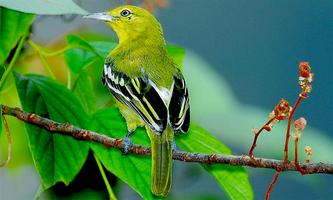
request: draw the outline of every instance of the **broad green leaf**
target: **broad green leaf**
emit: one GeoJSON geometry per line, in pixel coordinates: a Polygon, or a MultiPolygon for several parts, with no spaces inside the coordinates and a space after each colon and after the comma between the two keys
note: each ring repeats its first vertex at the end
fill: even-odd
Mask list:
{"type": "MultiPolygon", "coordinates": [[[[89,144],[86,142],[76,140],[70,136],[66,136],[49,132],[35,125],[26,124],[26,128],[28,133],[29,145],[36,168],[41,178],[44,187],[48,188],[60,181],[69,184],[78,173],[86,159],[88,154],[89,144]]],[[[36,75],[25,75],[15,74],[16,83],[18,92],[24,111],[35,113],[59,122],[67,122],[83,128],[87,126],[88,117],[77,98],[64,86],[44,76],[36,75]]]]}
{"type": "MultiPolygon", "coordinates": [[[[142,196],[145,199],[153,199],[150,189],[151,167],[151,158],[143,156],[131,155],[123,155],[121,151],[117,149],[107,148],[99,144],[91,144],[91,148],[93,149],[94,153],[106,168],[108,170],[114,174],[119,178],[126,183],[142,196]]],[[[127,131],[126,125],[117,108],[113,107],[109,107],[109,108],[97,111],[94,115],[91,122],[89,124],[91,125],[91,129],[112,137],[118,138],[122,138],[126,135],[127,131]]],[[[148,146],[149,142],[147,135],[143,129],[138,129],[131,137],[134,143],[143,145],[148,146]]]]}
{"type": "Polygon", "coordinates": [[[73,93],[77,96],[86,113],[91,114],[96,111],[96,106],[95,101],[96,103],[96,97],[93,89],[92,80],[90,76],[84,71],[81,71],[78,76],[72,88],[73,93]]]}
{"type": "MultiPolygon", "coordinates": [[[[30,14],[23,13],[12,10],[6,8],[0,7],[0,65],[4,62],[9,55],[10,51],[14,48],[18,41],[20,37],[26,35],[27,31],[33,20],[34,15],[30,14]]],[[[1,7],[1,2],[4,0],[0,0],[0,5],[1,7]]]]}
{"type": "MultiPolygon", "coordinates": [[[[202,164],[203,168],[215,178],[217,182],[224,190],[229,196],[232,199],[238,200],[243,199],[253,199],[253,194],[251,186],[249,182],[248,175],[244,168],[236,166],[223,165],[219,164],[212,165],[202,164]]],[[[212,154],[210,153],[231,154],[230,149],[224,145],[213,136],[207,131],[197,125],[192,124],[188,134],[176,137],[176,142],[178,146],[187,151],[192,152],[198,152],[212,154]]]]}
{"type": "Polygon", "coordinates": [[[88,14],[88,12],[83,9],[76,4],[71,0],[0,0],[0,6],[6,7],[11,9],[20,11],[22,12],[38,14],[43,15],[51,15],[72,14],[82,14],[80,15],[88,14]]]}
{"type": "Polygon", "coordinates": [[[83,69],[98,59],[102,59],[102,58],[89,43],[85,41],[81,38],[77,36],[73,35],[69,35],[68,37],[67,35],[67,42],[69,46],[76,47],[74,48],[68,49],[65,53],[65,59],[70,70],[75,74],[77,74],[83,69]]]}
{"type": "Polygon", "coordinates": [[[185,50],[186,49],[175,46],[171,45],[167,45],[166,48],[169,54],[173,59],[180,69],[182,69],[183,60],[185,55],[185,50]]]}

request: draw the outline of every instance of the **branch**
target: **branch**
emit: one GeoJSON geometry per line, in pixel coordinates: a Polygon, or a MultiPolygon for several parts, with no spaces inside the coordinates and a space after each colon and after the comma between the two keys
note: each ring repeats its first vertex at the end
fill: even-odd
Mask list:
{"type": "MultiPolygon", "coordinates": [[[[16,117],[18,119],[28,123],[42,127],[52,133],[58,133],[71,136],[77,139],[84,140],[88,140],[100,143],[109,148],[117,148],[124,151],[124,143],[123,139],[117,139],[106,136],[96,132],[79,128],[67,123],[60,123],[40,116],[33,113],[27,113],[18,108],[13,108],[3,105],[2,106],[2,115],[8,115],[16,117]]],[[[188,162],[195,162],[209,164],[224,164],[253,167],[258,168],[267,168],[274,169],[278,171],[298,171],[294,162],[285,163],[281,160],[268,159],[264,158],[251,158],[248,156],[243,155],[239,156],[233,155],[213,154],[193,153],[175,150],[173,152],[173,159],[188,162]]],[[[321,163],[303,164],[299,165],[304,169],[305,174],[313,174],[318,173],[329,174],[333,174],[333,164],[319,162],[321,163]]],[[[139,145],[132,144],[128,149],[129,154],[130,153],[141,155],[150,155],[152,150],[148,147],[144,147],[139,145]]]]}

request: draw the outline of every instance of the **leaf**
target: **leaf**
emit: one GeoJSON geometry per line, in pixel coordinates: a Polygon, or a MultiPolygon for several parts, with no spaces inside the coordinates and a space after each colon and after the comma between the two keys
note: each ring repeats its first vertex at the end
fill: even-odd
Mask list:
{"type": "MultiPolygon", "coordinates": [[[[68,185],[79,172],[88,155],[89,143],[76,140],[69,136],[51,133],[35,125],[26,124],[26,128],[28,133],[29,145],[36,168],[42,180],[44,187],[48,188],[60,181],[68,185]]],[[[84,111],[77,98],[66,88],[62,85],[44,76],[36,75],[25,75],[15,74],[16,83],[18,92],[24,111],[38,114],[45,117],[52,119],[59,122],[68,122],[83,128],[87,125],[88,117],[84,111]]]]}
{"type": "Polygon", "coordinates": [[[71,14],[79,14],[84,15],[89,13],[83,9],[76,4],[71,0],[28,0],[30,1],[24,0],[0,0],[0,6],[6,7],[15,10],[17,10],[22,12],[38,14],[43,15],[50,15],[71,14]]]}
{"type": "MultiPolygon", "coordinates": [[[[99,41],[87,41],[80,37],[75,35],[67,35],[67,41],[70,46],[76,47],[79,49],[70,49],[66,51],[65,56],[67,62],[70,66],[72,71],[77,73],[85,64],[90,62],[97,56],[104,60],[113,48],[117,47],[117,43],[113,42],[99,41]],[[80,57],[82,59],[77,59],[80,57]]],[[[185,54],[185,50],[186,49],[170,45],[167,45],[166,48],[171,57],[173,58],[177,65],[181,68],[182,64],[185,54]]]]}
{"type": "Polygon", "coordinates": [[[117,43],[111,42],[99,41],[95,41],[97,42],[89,42],[89,43],[103,59],[107,57],[107,56],[111,51],[111,50],[117,46],[117,43]]]}
{"type": "MultiPolygon", "coordinates": [[[[0,118],[1,116],[0,121],[0,137],[2,133],[2,121],[3,119],[1,115],[0,118]]],[[[2,101],[0,96],[0,110],[2,114],[2,101]]]]}
{"type": "Polygon", "coordinates": [[[95,50],[90,44],[79,37],[74,35],[70,35],[68,36],[67,37],[67,42],[69,46],[75,47],[77,48],[72,48],[67,50],[65,53],[65,59],[69,68],[73,73],[77,74],[83,69],[87,66],[92,63],[97,59],[102,59],[99,55],[95,50]]]}
{"type": "Polygon", "coordinates": [[[10,51],[14,48],[18,41],[20,37],[24,36],[27,32],[29,27],[31,24],[33,20],[34,15],[30,14],[23,13],[12,10],[6,8],[0,7],[0,48],[0,65],[4,62],[9,55],[10,51]]]}
{"type": "MultiPolygon", "coordinates": [[[[217,164],[213,165],[202,164],[202,167],[214,177],[218,183],[224,190],[228,194],[231,199],[253,199],[253,194],[251,186],[249,182],[247,173],[243,167],[224,165],[217,164]]],[[[192,124],[188,134],[176,137],[176,142],[178,146],[187,151],[192,152],[198,152],[212,154],[210,153],[231,154],[231,150],[220,142],[207,131],[197,125],[192,124]]]]}
{"type": "Polygon", "coordinates": [[[73,93],[77,96],[86,113],[91,114],[96,111],[96,106],[95,101],[96,103],[96,97],[93,89],[91,77],[84,71],[81,71],[79,75],[74,84],[72,88],[73,93]]]}
{"type": "Polygon", "coordinates": [[[166,48],[169,54],[173,59],[180,69],[182,69],[183,60],[185,55],[185,50],[186,49],[175,46],[171,45],[167,45],[166,48]]]}
{"type": "Polygon", "coordinates": [[[4,65],[0,65],[0,81],[3,75],[6,70],[6,67],[4,65]]]}
{"type": "MultiPolygon", "coordinates": [[[[140,156],[134,155],[123,155],[121,151],[117,149],[113,149],[107,148],[99,144],[91,144],[91,147],[98,158],[106,168],[106,169],[114,174],[119,178],[126,183],[142,196],[145,199],[154,199],[150,190],[151,166],[151,158],[147,157],[140,156]]],[[[93,117],[91,122],[89,124],[91,125],[90,129],[107,135],[112,137],[119,138],[123,138],[127,132],[127,128],[123,118],[120,114],[118,109],[114,107],[108,107],[110,108],[103,109],[96,112],[93,117]]],[[[146,133],[143,129],[140,129],[135,132],[131,138],[134,143],[149,146],[149,140],[146,133]]]]}

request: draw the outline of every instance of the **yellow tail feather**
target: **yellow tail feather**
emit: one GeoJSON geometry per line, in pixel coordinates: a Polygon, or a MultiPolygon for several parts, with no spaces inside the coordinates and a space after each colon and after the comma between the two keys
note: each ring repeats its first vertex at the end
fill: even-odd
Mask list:
{"type": "Polygon", "coordinates": [[[150,130],[147,130],[149,136],[151,141],[152,157],[152,174],[151,189],[153,194],[157,196],[166,196],[169,192],[171,187],[172,177],[172,151],[173,131],[171,128],[167,128],[160,136],[150,130]]]}

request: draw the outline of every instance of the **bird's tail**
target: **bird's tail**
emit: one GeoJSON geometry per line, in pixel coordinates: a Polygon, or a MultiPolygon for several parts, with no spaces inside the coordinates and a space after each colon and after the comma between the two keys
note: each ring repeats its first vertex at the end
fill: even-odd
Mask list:
{"type": "Polygon", "coordinates": [[[168,127],[161,135],[158,135],[152,131],[148,130],[148,134],[150,138],[151,142],[152,156],[152,174],[151,189],[153,194],[157,196],[166,196],[169,192],[171,187],[172,177],[172,152],[173,132],[172,128],[168,127]]]}

